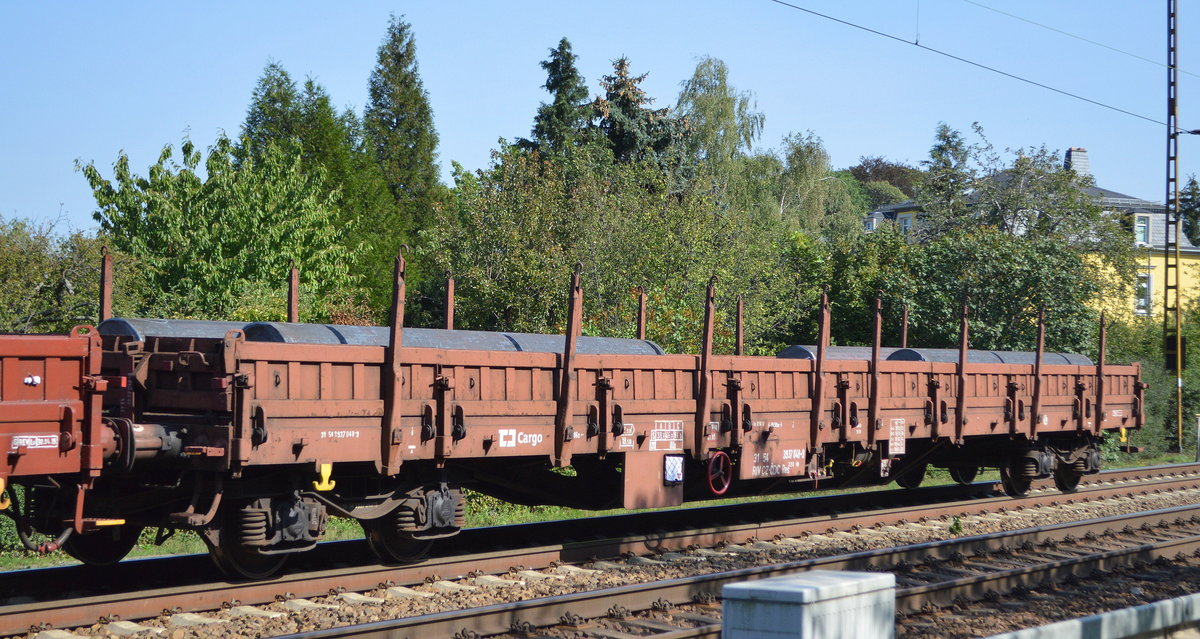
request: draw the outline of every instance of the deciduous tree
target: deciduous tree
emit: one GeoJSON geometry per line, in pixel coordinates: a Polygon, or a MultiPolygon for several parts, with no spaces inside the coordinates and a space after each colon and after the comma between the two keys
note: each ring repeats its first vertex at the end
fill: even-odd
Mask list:
{"type": "Polygon", "coordinates": [[[289,262],[296,262],[309,292],[305,314],[314,320],[327,316],[329,310],[321,305],[320,295],[349,290],[354,283],[347,266],[358,248],[346,245],[343,231],[336,221],[333,197],[323,194],[322,173],[306,171],[298,148],[268,142],[256,157],[222,136],[209,150],[205,159],[188,139],[181,144],[179,158],[168,144],[144,177],[132,172],[127,154],[121,153],[114,164],[112,180],[104,177],[94,163],[77,164],[91,187],[99,209],[93,214],[103,233],[117,249],[139,261],[148,297],[143,314],[218,319],[280,319],[285,313],[282,298],[289,262]],[[277,296],[279,304],[268,303],[277,296]]]}
{"type": "Polygon", "coordinates": [[[749,152],[764,127],[765,116],[754,109],[754,102],[752,94],[735,90],[728,82],[729,69],[723,61],[707,56],[699,61],[691,78],[683,83],[676,107],[676,116],[684,119],[689,130],[686,146],[698,162],[703,162],[711,172],[719,175],[727,173],[730,165],[739,154],[749,152]]]}

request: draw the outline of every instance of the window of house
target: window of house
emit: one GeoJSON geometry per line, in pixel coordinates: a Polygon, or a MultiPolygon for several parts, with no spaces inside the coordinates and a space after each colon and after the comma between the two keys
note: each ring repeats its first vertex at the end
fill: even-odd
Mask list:
{"type": "Polygon", "coordinates": [[[874,218],[868,218],[864,220],[864,231],[874,231],[874,218]]]}
{"type": "Polygon", "coordinates": [[[912,215],[901,215],[897,217],[897,221],[900,227],[901,233],[907,234],[912,230],[912,215]]]}
{"type": "Polygon", "coordinates": [[[1151,314],[1153,307],[1151,276],[1149,273],[1142,273],[1137,275],[1137,281],[1135,289],[1135,309],[1138,314],[1145,315],[1151,314]]]}
{"type": "Polygon", "coordinates": [[[1134,235],[1136,244],[1141,245],[1150,245],[1150,234],[1149,232],[1150,220],[1149,216],[1140,215],[1136,217],[1134,228],[1134,235]]]}

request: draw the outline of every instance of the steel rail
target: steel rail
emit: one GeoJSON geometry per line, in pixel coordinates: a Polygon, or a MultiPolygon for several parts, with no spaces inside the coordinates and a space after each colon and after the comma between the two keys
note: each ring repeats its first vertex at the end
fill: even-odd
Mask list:
{"type": "Polygon", "coordinates": [[[934,506],[927,505],[837,513],[767,522],[720,525],[687,530],[660,530],[650,533],[603,539],[564,542],[482,553],[438,557],[414,566],[365,565],[283,575],[267,581],[244,583],[203,583],[130,592],[12,604],[0,607],[0,634],[14,634],[41,623],[60,628],[94,623],[95,619],[117,617],[128,620],[155,617],[165,609],[198,611],[218,609],[230,601],[251,604],[270,602],[285,594],[301,597],[322,596],[332,589],[369,590],[381,584],[418,584],[429,578],[462,575],[472,572],[502,573],[514,566],[543,567],[555,562],[578,563],[597,557],[614,557],[627,553],[648,554],[681,549],[693,544],[711,546],[777,537],[880,524],[899,524],[929,516],[983,514],[1000,509],[1069,504],[1117,496],[1140,495],[1200,485],[1196,464],[1114,471],[1102,476],[1104,480],[1069,494],[1054,492],[1020,498],[988,497],[934,506]]]}

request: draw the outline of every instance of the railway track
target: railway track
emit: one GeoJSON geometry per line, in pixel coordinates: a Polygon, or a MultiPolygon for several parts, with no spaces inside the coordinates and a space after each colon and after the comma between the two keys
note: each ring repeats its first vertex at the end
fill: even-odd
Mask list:
{"type": "MultiPolygon", "coordinates": [[[[694,547],[708,548],[726,546],[718,555],[754,554],[755,549],[770,549],[769,539],[793,540],[807,535],[806,543],[828,542],[852,549],[892,534],[887,528],[935,536],[953,534],[951,528],[972,517],[972,525],[999,525],[1007,517],[1041,517],[1040,510],[1072,509],[1081,514],[1093,503],[1193,489],[1200,484],[1200,467],[1193,464],[1109,472],[1096,476],[1076,493],[1065,494],[1043,489],[1021,499],[993,496],[995,488],[989,484],[961,487],[924,489],[908,495],[945,495],[955,490],[963,491],[956,502],[933,505],[927,503],[890,508],[871,508],[867,495],[883,495],[882,499],[895,499],[898,491],[862,494],[853,498],[830,497],[728,507],[630,515],[586,521],[583,525],[594,528],[591,539],[509,548],[494,548],[488,552],[446,555],[414,566],[386,566],[357,563],[350,557],[346,566],[287,575],[265,582],[251,583],[201,582],[157,589],[79,596],[65,595],[39,601],[21,602],[14,600],[0,608],[0,632],[11,635],[31,628],[83,626],[101,620],[159,618],[157,622],[170,623],[170,615],[275,602],[317,597],[344,592],[340,601],[334,608],[354,601],[356,591],[387,595],[388,587],[447,581],[442,576],[516,574],[511,568],[541,569],[560,562],[579,563],[598,557],[640,556],[641,560],[628,560],[636,565],[671,562],[644,558],[694,547]],[[841,509],[791,518],[783,516],[785,510],[802,511],[801,504],[817,501],[827,507],[841,500],[841,509]],[[722,512],[735,518],[721,525],[687,526],[695,511],[703,511],[703,518],[722,512]],[[615,535],[597,522],[606,519],[637,534],[615,535]],[[748,522],[748,514],[754,510],[770,511],[770,517],[748,522]],[[672,518],[682,526],[670,527],[672,518]]],[[[660,599],[678,604],[692,599],[675,596],[649,597],[653,584],[620,586],[642,604],[660,599]]],[[[525,531],[516,535],[537,539],[554,533],[554,524],[513,527],[525,531]]],[[[565,595],[569,602],[588,601],[591,596],[602,602],[623,595],[609,589],[604,596],[584,592],[565,595]]],[[[71,571],[81,580],[88,571],[81,569],[58,569],[57,578],[47,573],[41,577],[57,582],[71,571]]],[[[495,634],[517,619],[510,613],[508,622],[497,631],[494,621],[480,626],[495,634]]],[[[576,603],[569,612],[577,617],[588,617],[588,608],[576,603]]],[[[479,537],[501,537],[498,529],[478,531],[479,537]]],[[[450,634],[475,625],[460,619],[450,634]]],[[[465,614],[486,616],[488,605],[465,614]]],[[[693,585],[680,586],[691,596],[700,591],[693,585]]],[[[155,566],[154,561],[130,562],[130,566],[155,566]]],[[[537,580],[536,573],[526,572],[520,579],[537,580]]],[[[343,555],[353,544],[334,546],[343,555]]],[[[709,616],[687,611],[683,618],[709,616]]],[[[180,560],[198,562],[204,558],[193,557],[180,560]]],[[[476,584],[489,582],[481,576],[475,579],[476,584]]],[[[404,598],[406,591],[399,590],[392,593],[404,598]]],[[[379,623],[418,623],[409,620],[379,623]]],[[[797,567],[804,562],[783,562],[797,567]]],[[[931,592],[935,590],[927,584],[920,586],[931,592]]],[[[597,616],[606,615],[611,603],[597,616]]],[[[926,600],[939,601],[932,593],[926,600]]],[[[662,617],[670,610],[655,611],[662,617]]],[[[621,605],[632,611],[638,606],[621,605]]],[[[651,619],[653,625],[667,622],[651,619]]],[[[410,619],[430,617],[418,614],[410,619]]],[[[770,570],[759,566],[750,570],[770,570]]],[[[702,632],[694,627],[686,632],[702,632]]]]}
{"type": "Polygon", "coordinates": [[[947,605],[959,599],[979,599],[989,593],[1003,594],[1048,580],[1061,581],[1095,572],[1200,550],[1200,504],[1182,507],[930,543],[702,575],[686,578],[383,622],[294,634],[288,639],[320,639],[337,636],[369,639],[400,636],[485,636],[507,634],[557,636],[556,630],[574,630],[579,636],[618,639],[636,630],[663,639],[720,636],[720,609],[712,604],[725,584],[786,575],[811,570],[862,570],[898,572],[897,612],[911,612],[930,606],[947,605]]]}

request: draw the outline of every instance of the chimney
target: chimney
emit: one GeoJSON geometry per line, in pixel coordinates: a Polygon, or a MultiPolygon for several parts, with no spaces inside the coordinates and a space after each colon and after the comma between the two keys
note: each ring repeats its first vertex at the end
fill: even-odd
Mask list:
{"type": "Polygon", "coordinates": [[[1064,163],[1064,168],[1074,170],[1076,174],[1082,177],[1091,175],[1090,165],[1086,148],[1080,147],[1072,147],[1066,151],[1064,163]]]}

